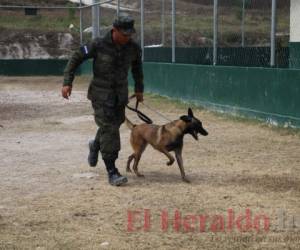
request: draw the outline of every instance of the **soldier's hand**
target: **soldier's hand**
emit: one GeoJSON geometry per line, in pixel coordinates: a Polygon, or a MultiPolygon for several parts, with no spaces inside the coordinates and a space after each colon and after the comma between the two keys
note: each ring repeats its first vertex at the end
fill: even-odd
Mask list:
{"type": "Polygon", "coordinates": [[[143,102],[143,93],[135,93],[136,98],[138,102],[143,102]]]}
{"type": "Polygon", "coordinates": [[[62,89],[62,94],[63,98],[68,99],[69,99],[69,95],[70,96],[72,91],[72,87],[70,86],[63,86],[62,89]]]}

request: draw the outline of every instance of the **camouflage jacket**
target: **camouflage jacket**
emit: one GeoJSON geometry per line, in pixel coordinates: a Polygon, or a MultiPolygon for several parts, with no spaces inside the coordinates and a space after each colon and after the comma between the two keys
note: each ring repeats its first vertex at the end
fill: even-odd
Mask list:
{"type": "Polygon", "coordinates": [[[93,77],[90,83],[87,96],[90,100],[104,103],[111,106],[120,105],[126,105],[128,102],[128,73],[130,66],[135,84],[135,92],[143,92],[143,74],[141,56],[141,50],[138,44],[131,40],[129,43],[123,46],[118,46],[113,43],[111,33],[109,31],[104,38],[97,38],[83,46],[78,51],[74,52],[67,65],[64,71],[64,86],[72,86],[75,72],[78,66],[86,59],[93,58],[93,77]]]}

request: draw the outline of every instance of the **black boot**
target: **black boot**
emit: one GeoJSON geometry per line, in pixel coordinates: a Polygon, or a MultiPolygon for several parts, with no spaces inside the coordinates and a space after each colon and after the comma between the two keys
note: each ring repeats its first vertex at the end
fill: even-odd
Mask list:
{"type": "Polygon", "coordinates": [[[98,160],[98,156],[100,148],[100,147],[99,143],[94,140],[90,140],[89,143],[89,149],[88,162],[91,167],[95,167],[97,164],[98,160]]]}
{"type": "Polygon", "coordinates": [[[106,159],[104,160],[108,174],[109,183],[114,186],[119,186],[128,182],[127,178],[121,175],[118,170],[115,166],[115,160],[106,159]]]}

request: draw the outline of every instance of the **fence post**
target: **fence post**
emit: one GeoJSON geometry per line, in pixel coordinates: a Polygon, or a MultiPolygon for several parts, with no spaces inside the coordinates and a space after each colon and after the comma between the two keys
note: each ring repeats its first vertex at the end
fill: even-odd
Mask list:
{"type": "Polygon", "coordinates": [[[161,43],[163,47],[165,43],[165,15],[164,17],[165,13],[165,0],[162,0],[161,13],[162,11],[161,18],[161,30],[162,34],[161,43]]]}
{"type": "Polygon", "coordinates": [[[144,61],[144,0],[141,0],[140,12],[141,18],[141,33],[140,37],[141,41],[140,40],[142,52],[142,61],[144,61]]]}
{"type": "Polygon", "coordinates": [[[216,65],[217,63],[217,49],[218,43],[217,45],[218,39],[218,0],[214,0],[214,4],[213,19],[214,17],[213,24],[214,22],[213,27],[214,31],[213,32],[213,65],[216,65]]]}
{"type": "Polygon", "coordinates": [[[120,11],[120,0],[117,0],[117,17],[119,17],[120,11]]]}
{"type": "Polygon", "coordinates": [[[276,38],[276,9],[277,3],[276,5],[276,0],[272,0],[272,13],[271,17],[272,21],[271,28],[271,51],[270,66],[273,67],[275,66],[275,56],[276,44],[275,46],[276,38]]]}
{"type": "MultiPolygon", "coordinates": [[[[83,42],[83,22],[82,18],[83,20],[82,13],[82,9],[80,8],[79,12],[80,10],[80,42],[81,46],[83,42]]],[[[82,0],[80,0],[80,7],[82,7],[82,0]]]]}
{"type": "Polygon", "coordinates": [[[176,27],[175,29],[176,21],[176,0],[172,0],[172,63],[175,63],[176,59],[175,49],[176,43],[176,27]]]}
{"type": "MultiPolygon", "coordinates": [[[[99,7],[98,5],[94,5],[93,7],[92,5],[92,37],[93,39],[97,37],[99,37],[99,7]]],[[[96,4],[97,2],[97,0],[93,0],[93,4],[96,4]]]]}
{"type": "Polygon", "coordinates": [[[245,45],[245,0],[243,0],[242,13],[242,22],[241,26],[242,36],[242,44],[241,44],[243,48],[245,45]]]}

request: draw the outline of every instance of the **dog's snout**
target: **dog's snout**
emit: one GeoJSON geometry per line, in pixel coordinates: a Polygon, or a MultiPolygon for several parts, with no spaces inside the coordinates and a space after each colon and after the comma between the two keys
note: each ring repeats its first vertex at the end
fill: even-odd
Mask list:
{"type": "Polygon", "coordinates": [[[202,127],[200,131],[199,131],[201,135],[206,136],[208,135],[208,132],[203,128],[202,127]]]}

